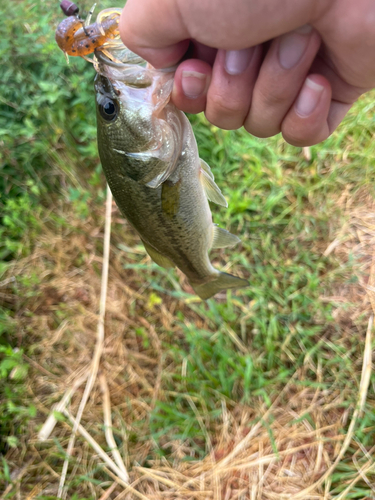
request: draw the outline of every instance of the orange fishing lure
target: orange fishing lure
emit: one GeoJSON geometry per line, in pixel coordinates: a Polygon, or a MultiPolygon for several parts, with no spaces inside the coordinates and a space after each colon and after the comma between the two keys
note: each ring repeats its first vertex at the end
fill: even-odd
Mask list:
{"type": "Polygon", "coordinates": [[[61,50],[68,55],[84,57],[94,52],[94,50],[105,45],[108,46],[112,40],[119,36],[119,28],[118,28],[121,9],[107,9],[100,12],[95,23],[89,24],[92,14],[91,10],[85,22],[78,15],[70,16],[65,19],[58,25],[55,36],[56,41],[61,50]]]}

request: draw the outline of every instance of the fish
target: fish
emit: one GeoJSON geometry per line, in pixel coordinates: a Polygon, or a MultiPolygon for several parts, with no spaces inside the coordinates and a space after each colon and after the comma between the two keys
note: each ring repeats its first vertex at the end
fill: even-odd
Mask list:
{"type": "Polygon", "coordinates": [[[227,207],[227,202],[215,182],[210,167],[199,157],[197,145],[191,125],[185,115],[170,102],[175,68],[156,70],[124,46],[121,41],[118,28],[121,9],[106,9],[98,14],[95,22],[90,24],[94,8],[89,12],[85,22],[79,17],[77,7],[73,4],[73,14],[58,25],[55,38],[64,55],[80,56],[93,63],[97,75],[95,79],[98,149],[103,169],[114,198],[121,212],[138,233],[150,258],[161,267],[168,268],[177,267],[186,275],[195,293],[204,300],[223,290],[248,286],[247,280],[219,271],[212,266],[208,254],[211,249],[233,246],[239,242],[239,238],[213,223],[209,201],[227,207]],[[94,59],[86,57],[94,52],[94,59]]]}
{"type": "Polygon", "coordinates": [[[247,280],[216,270],[209,259],[210,249],[230,247],[238,243],[241,239],[213,223],[209,201],[227,207],[227,202],[214,180],[214,176],[208,164],[199,158],[198,149],[192,128],[186,116],[170,102],[175,68],[157,70],[122,44],[118,28],[121,9],[107,9],[99,13],[95,22],[90,24],[94,7],[84,22],[79,16],[77,7],[72,3],[75,8],[72,16],[60,23],[56,31],[56,41],[66,55],[80,56],[93,63],[97,73],[94,84],[96,97],[98,150],[104,172],[115,201],[121,212],[138,233],[148,254],[155,263],[164,268],[178,267],[186,276],[195,293],[204,300],[223,290],[248,286],[247,280]],[[86,57],[94,52],[93,60],[86,57]]]}
{"type": "Polygon", "coordinates": [[[176,267],[184,273],[196,294],[204,300],[223,290],[248,286],[247,280],[217,270],[210,262],[209,253],[211,249],[229,247],[239,243],[240,239],[226,230],[213,223],[209,201],[227,207],[227,202],[216,183],[210,167],[199,157],[197,143],[190,123],[184,113],[176,108],[169,100],[173,85],[173,70],[155,70],[127,49],[123,49],[120,57],[117,53],[114,63],[104,53],[95,52],[97,62],[93,64],[97,72],[95,83],[98,150],[105,176],[114,198],[121,212],[138,233],[148,254],[155,263],[164,268],[176,267]]]}

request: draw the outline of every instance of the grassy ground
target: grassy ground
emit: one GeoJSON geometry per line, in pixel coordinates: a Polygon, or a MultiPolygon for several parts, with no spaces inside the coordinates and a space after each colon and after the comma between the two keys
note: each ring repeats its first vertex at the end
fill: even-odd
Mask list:
{"type": "MultiPolygon", "coordinates": [[[[209,125],[201,115],[191,118],[202,158],[211,165],[218,183],[230,204],[226,210],[213,206],[214,221],[242,238],[241,246],[211,253],[215,266],[248,278],[252,286],[203,302],[196,298],[181,273],[159,269],[146,255],[136,235],[113,206],[113,216],[105,343],[100,365],[100,375],[82,417],[82,425],[111,457],[104,433],[103,402],[109,394],[114,438],[129,471],[131,486],[126,492],[85,438],[78,437],[65,482],[67,498],[167,498],[178,499],[375,498],[375,380],[373,375],[359,416],[357,402],[366,395],[362,375],[368,375],[372,359],[364,359],[366,333],[375,300],[375,266],[373,260],[375,225],[374,93],[360,100],[336,133],[323,144],[311,148],[311,154],[285,144],[280,137],[261,141],[241,132],[225,132],[209,125]]],[[[67,388],[75,387],[68,410],[75,416],[85,385],[76,386],[91,364],[95,344],[102,264],[105,186],[96,151],[92,68],[84,61],[72,59],[69,67],[53,41],[54,26],[59,18],[58,3],[22,0],[12,12],[2,11],[0,53],[5,62],[0,90],[1,200],[0,356],[1,436],[0,490],[5,498],[56,499],[72,425],[62,413],[49,439],[41,444],[36,435],[67,388]]]]}

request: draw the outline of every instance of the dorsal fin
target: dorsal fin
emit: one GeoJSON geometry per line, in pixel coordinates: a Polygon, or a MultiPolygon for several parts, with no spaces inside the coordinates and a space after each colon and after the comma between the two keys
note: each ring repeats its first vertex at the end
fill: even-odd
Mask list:
{"type": "Polygon", "coordinates": [[[202,170],[204,170],[213,180],[214,178],[214,176],[212,172],[210,167],[204,160],[200,159],[201,166],[202,170]]]}
{"type": "Polygon", "coordinates": [[[209,167],[206,163],[201,160],[201,167],[200,176],[201,182],[208,200],[212,202],[222,206],[227,207],[228,205],[226,200],[222,194],[221,191],[214,181],[214,177],[209,167]]]}
{"type": "Polygon", "coordinates": [[[213,229],[213,239],[212,243],[211,248],[215,249],[216,248],[223,248],[233,246],[240,242],[240,238],[224,229],[214,224],[213,229]]]}

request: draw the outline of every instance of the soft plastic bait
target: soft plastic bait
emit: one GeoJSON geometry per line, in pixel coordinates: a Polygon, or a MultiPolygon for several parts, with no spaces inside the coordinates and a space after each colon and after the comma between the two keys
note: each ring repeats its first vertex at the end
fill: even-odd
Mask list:
{"type": "Polygon", "coordinates": [[[118,28],[121,9],[116,9],[115,8],[102,10],[98,15],[95,23],[90,24],[92,13],[92,9],[84,22],[78,15],[69,16],[60,23],[57,28],[55,38],[58,45],[62,51],[68,55],[84,57],[94,52],[94,50],[100,47],[110,47],[111,41],[119,37],[119,28],[118,28]]]}

